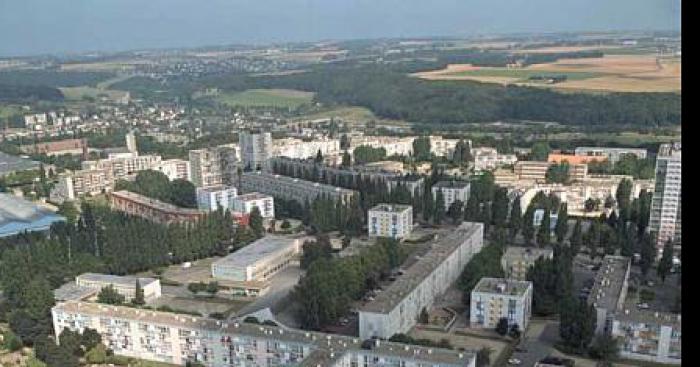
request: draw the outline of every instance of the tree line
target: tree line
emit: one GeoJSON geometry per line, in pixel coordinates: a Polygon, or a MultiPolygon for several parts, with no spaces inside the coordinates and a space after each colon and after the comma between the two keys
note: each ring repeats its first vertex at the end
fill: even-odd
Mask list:
{"type": "Polygon", "coordinates": [[[153,170],[144,170],[137,173],[134,181],[120,180],[115,184],[115,190],[125,190],[133,192],[161,201],[185,208],[193,208],[197,207],[195,187],[191,182],[183,179],[177,179],[170,181],[166,175],[161,172],[153,170]]]}

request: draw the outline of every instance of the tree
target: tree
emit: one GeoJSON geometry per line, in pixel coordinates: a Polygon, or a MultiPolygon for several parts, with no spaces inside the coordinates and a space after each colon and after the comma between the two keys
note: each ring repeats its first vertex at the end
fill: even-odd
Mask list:
{"type": "Polygon", "coordinates": [[[470,195],[467,200],[466,206],[464,212],[464,217],[466,221],[475,221],[479,219],[479,204],[478,200],[474,195],[470,195]]]}
{"type": "Polygon", "coordinates": [[[521,334],[521,331],[519,325],[516,323],[511,326],[508,333],[512,338],[516,339],[520,338],[521,334]]]}
{"type": "Polygon", "coordinates": [[[655,260],[656,256],[656,248],[652,239],[652,235],[645,233],[642,238],[641,242],[640,257],[640,266],[643,276],[646,276],[651,268],[655,260]]]}
{"type": "Polygon", "coordinates": [[[350,145],[350,140],[347,134],[342,134],[340,140],[340,148],[344,150],[349,149],[350,145]]]}
{"type": "Polygon", "coordinates": [[[509,327],[509,323],[507,317],[503,317],[499,319],[495,329],[498,334],[502,336],[504,336],[508,333],[509,327]]]}
{"type": "Polygon", "coordinates": [[[550,245],[551,239],[551,224],[550,213],[549,209],[545,209],[537,234],[537,243],[539,247],[546,247],[550,245]]]}
{"type": "Polygon", "coordinates": [[[523,217],[522,234],[527,245],[531,244],[535,234],[534,219],[534,214],[535,208],[531,203],[527,208],[523,217]]]}
{"type": "Polygon", "coordinates": [[[562,162],[559,164],[555,164],[550,166],[547,170],[545,176],[547,183],[556,183],[565,184],[569,183],[570,179],[570,167],[568,162],[562,162]]]}
{"type": "Polygon", "coordinates": [[[459,200],[455,200],[449,207],[447,214],[452,220],[454,224],[458,223],[463,217],[463,212],[462,208],[463,206],[463,202],[459,200]]]}
{"type": "Polygon", "coordinates": [[[592,305],[589,306],[585,301],[576,299],[572,297],[566,297],[562,302],[560,309],[560,336],[565,346],[579,353],[583,353],[590,344],[595,332],[596,318],[596,313],[592,305]]]}
{"type": "Polygon", "coordinates": [[[342,161],[341,165],[344,167],[348,167],[352,165],[352,160],[350,155],[348,152],[344,152],[342,156],[342,161]]]}
{"type": "Polygon", "coordinates": [[[496,227],[505,227],[509,212],[509,206],[510,202],[507,196],[507,189],[499,187],[495,190],[494,195],[492,206],[492,210],[493,222],[496,227]]]}
{"type": "Polygon", "coordinates": [[[322,153],[320,149],[317,152],[315,159],[315,163],[322,163],[324,158],[322,153]]]}
{"type": "Polygon", "coordinates": [[[633,185],[632,181],[628,179],[622,179],[618,185],[615,196],[616,201],[619,208],[625,208],[629,206],[631,202],[631,197],[632,193],[633,185]]]}
{"type": "Polygon", "coordinates": [[[438,189],[436,195],[434,211],[433,220],[435,224],[441,224],[442,220],[445,216],[445,201],[444,196],[442,190],[438,189]]]}
{"type": "Polygon", "coordinates": [[[423,324],[428,324],[429,322],[429,315],[425,307],[424,306],[421,310],[419,317],[419,322],[423,324]]]}
{"type": "Polygon", "coordinates": [[[107,350],[105,346],[101,344],[99,344],[90,349],[89,349],[85,355],[85,358],[88,363],[95,364],[102,364],[106,362],[107,356],[107,350]]]}
{"type": "Polygon", "coordinates": [[[557,213],[557,221],[555,229],[556,236],[558,244],[563,244],[567,234],[568,230],[568,214],[567,203],[562,203],[557,213]]]}
{"type": "Polygon", "coordinates": [[[259,207],[253,207],[250,214],[249,225],[254,234],[256,238],[260,238],[264,235],[265,231],[263,224],[263,219],[259,207]]]}
{"type": "Polygon", "coordinates": [[[584,203],[584,208],[586,212],[590,212],[598,210],[600,205],[600,200],[598,199],[588,198],[584,203]]]}
{"type": "Polygon", "coordinates": [[[582,224],[580,219],[577,219],[573,229],[572,234],[570,241],[570,247],[573,255],[575,256],[579,252],[581,247],[583,244],[583,239],[582,224]]]}
{"type": "Polygon", "coordinates": [[[332,256],[332,250],[329,237],[326,235],[317,236],[316,241],[306,241],[302,247],[302,257],[300,263],[301,269],[307,269],[314,262],[321,258],[330,259],[332,256]]]}
{"type": "Polygon", "coordinates": [[[80,333],[71,330],[65,327],[59,336],[59,342],[62,348],[67,350],[74,355],[79,357],[83,355],[83,351],[81,348],[81,338],[80,333]]]}
{"type": "Polygon", "coordinates": [[[35,351],[36,357],[44,362],[49,367],[79,367],[79,361],[78,357],[72,354],[70,350],[56,344],[46,336],[42,336],[35,344],[35,351]]]}
{"type": "Polygon", "coordinates": [[[477,351],[476,359],[476,363],[477,367],[488,367],[490,364],[490,356],[493,350],[489,347],[483,347],[477,351]]]}
{"type": "Polygon", "coordinates": [[[618,352],[618,340],[614,338],[609,334],[603,333],[595,337],[588,351],[591,357],[601,361],[607,362],[613,360],[617,356],[618,352]]]}
{"type": "Polygon", "coordinates": [[[413,152],[413,156],[419,161],[423,161],[430,160],[431,154],[431,145],[430,138],[426,136],[422,136],[415,139],[412,144],[413,152]]]}
{"type": "Polygon", "coordinates": [[[522,218],[522,214],[520,200],[520,196],[517,196],[514,200],[510,212],[509,224],[510,230],[510,235],[511,239],[515,239],[516,236],[522,226],[523,219],[522,218]]]}
{"type": "Polygon", "coordinates": [[[197,207],[196,192],[195,186],[192,182],[182,179],[175,179],[168,185],[169,194],[169,198],[167,201],[177,206],[189,208],[193,208],[197,207]]]}
{"type": "Polygon", "coordinates": [[[57,213],[65,217],[66,221],[70,226],[75,225],[77,219],[79,214],[75,204],[71,201],[66,200],[59,205],[57,213]]]}
{"type": "Polygon", "coordinates": [[[81,336],[81,343],[86,350],[90,350],[99,345],[102,345],[102,339],[100,334],[94,329],[89,328],[85,328],[81,336]]]}
{"type": "Polygon", "coordinates": [[[547,142],[538,142],[533,144],[530,155],[530,159],[534,161],[547,161],[551,148],[547,142]]]}
{"type": "Polygon", "coordinates": [[[97,301],[100,303],[116,305],[119,305],[125,302],[125,297],[117,292],[112,285],[110,285],[102,288],[98,295],[97,301]]]}
{"type": "Polygon", "coordinates": [[[140,280],[137,278],[135,285],[135,295],[133,299],[132,298],[132,303],[135,305],[143,305],[146,303],[145,300],[144,291],[140,283],[140,280]]]}
{"type": "Polygon", "coordinates": [[[670,240],[664,245],[662,255],[657,267],[657,274],[659,278],[661,278],[662,282],[665,282],[666,277],[669,275],[673,265],[673,246],[670,240]]]}

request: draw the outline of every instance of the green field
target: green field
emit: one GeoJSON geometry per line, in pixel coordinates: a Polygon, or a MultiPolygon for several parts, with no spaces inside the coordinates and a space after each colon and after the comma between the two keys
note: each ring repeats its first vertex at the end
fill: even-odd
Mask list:
{"type": "Polygon", "coordinates": [[[561,72],[541,70],[513,69],[501,68],[479,68],[481,69],[469,70],[449,74],[447,75],[460,76],[487,77],[514,78],[523,81],[528,81],[529,78],[537,76],[545,76],[549,77],[554,76],[566,76],[568,80],[582,80],[600,76],[603,74],[590,72],[561,72]]]}
{"type": "Polygon", "coordinates": [[[310,92],[306,92],[294,90],[280,89],[252,89],[241,92],[235,93],[223,93],[216,98],[220,102],[229,106],[252,107],[274,107],[295,109],[303,105],[311,103],[314,94],[310,92]]]}
{"type": "Polygon", "coordinates": [[[98,98],[104,96],[111,100],[115,100],[123,97],[126,92],[115,90],[104,89],[84,86],[78,87],[69,87],[59,88],[63,94],[66,100],[73,101],[81,100],[85,98],[98,98]]]}

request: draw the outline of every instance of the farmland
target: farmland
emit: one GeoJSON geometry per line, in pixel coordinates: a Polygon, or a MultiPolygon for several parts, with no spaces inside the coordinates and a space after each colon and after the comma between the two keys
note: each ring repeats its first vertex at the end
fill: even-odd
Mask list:
{"type": "Polygon", "coordinates": [[[217,97],[217,100],[222,103],[234,107],[274,107],[295,109],[302,105],[311,103],[313,97],[313,93],[286,89],[252,89],[241,92],[235,93],[226,93],[217,97]]]}

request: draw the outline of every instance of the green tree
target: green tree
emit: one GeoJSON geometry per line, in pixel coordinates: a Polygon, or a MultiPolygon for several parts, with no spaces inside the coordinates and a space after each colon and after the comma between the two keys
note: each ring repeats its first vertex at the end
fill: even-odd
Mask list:
{"type": "Polygon", "coordinates": [[[644,234],[641,241],[640,258],[640,268],[642,272],[643,276],[646,276],[653,265],[657,253],[656,248],[652,239],[652,235],[648,234],[644,234]]]}
{"type": "Polygon", "coordinates": [[[430,160],[431,156],[431,147],[430,138],[426,136],[422,136],[415,139],[412,144],[413,152],[413,156],[419,161],[423,161],[430,160]]]}
{"type": "Polygon", "coordinates": [[[91,350],[95,347],[102,344],[102,338],[100,334],[94,329],[89,328],[85,328],[81,336],[81,345],[87,350],[91,350]]]}
{"type": "Polygon", "coordinates": [[[560,336],[564,345],[578,353],[584,353],[590,344],[595,332],[596,316],[596,311],[583,300],[578,300],[572,297],[567,297],[562,302],[560,309],[560,336]]]}
{"type": "Polygon", "coordinates": [[[263,223],[263,219],[258,207],[253,207],[251,211],[249,221],[249,225],[252,231],[256,238],[260,238],[264,236],[265,231],[263,223]]]}
{"type": "Polygon", "coordinates": [[[591,356],[597,360],[607,362],[614,360],[617,356],[618,352],[618,340],[610,335],[605,333],[595,336],[591,345],[588,351],[591,356]]]}
{"type": "Polygon", "coordinates": [[[546,247],[550,245],[551,239],[551,224],[550,213],[549,209],[545,209],[540,225],[537,232],[537,243],[539,247],[546,247]]]}
{"type": "Polygon", "coordinates": [[[508,332],[509,328],[508,319],[505,317],[503,317],[499,319],[495,329],[498,334],[502,336],[505,336],[508,332]]]}
{"type": "Polygon", "coordinates": [[[117,292],[112,285],[110,285],[102,288],[98,295],[97,301],[100,303],[116,305],[119,305],[125,302],[125,297],[117,292]]]}
{"type": "Polygon", "coordinates": [[[514,200],[510,212],[509,225],[510,231],[510,235],[511,239],[515,239],[516,235],[520,230],[522,226],[523,221],[520,200],[520,196],[517,196],[514,200]]]}
{"type": "Polygon", "coordinates": [[[628,179],[624,179],[619,182],[616,192],[615,197],[617,203],[619,208],[627,207],[630,205],[633,186],[632,181],[628,179]]]}
{"type": "Polygon", "coordinates": [[[490,356],[492,353],[492,349],[489,347],[483,347],[477,351],[476,359],[476,363],[477,367],[486,367],[490,366],[490,356]]]}
{"type": "Polygon", "coordinates": [[[570,242],[570,247],[573,255],[578,254],[583,243],[583,237],[582,224],[581,219],[577,219],[574,226],[571,237],[570,242]]]}
{"type": "Polygon", "coordinates": [[[196,190],[194,185],[192,182],[182,179],[176,179],[170,182],[168,187],[169,197],[167,201],[177,206],[189,208],[193,208],[197,207],[196,194],[196,190]]]}
{"type": "Polygon", "coordinates": [[[145,300],[144,291],[140,283],[140,280],[137,278],[135,285],[135,295],[133,299],[132,298],[132,303],[135,305],[143,305],[146,303],[145,300]]]}
{"type": "Polygon", "coordinates": [[[566,162],[562,162],[559,164],[554,164],[549,167],[546,172],[545,177],[547,183],[556,183],[565,184],[569,183],[570,179],[570,165],[566,162]]]}
{"type": "Polygon", "coordinates": [[[531,244],[535,234],[534,219],[534,214],[535,208],[531,203],[526,210],[523,217],[522,234],[526,244],[529,245],[531,244]]]}
{"type": "Polygon", "coordinates": [[[454,224],[457,224],[463,217],[463,202],[459,200],[455,200],[449,207],[447,212],[447,216],[449,216],[452,220],[454,224]]]}
{"type": "Polygon", "coordinates": [[[57,213],[65,217],[67,222],[71,226],[75,224],[79,214],[77,209],[75,205],[72,201],[65,201],[59,205],[57,213]]]}
{"type": "Polygon", "coordinates": [[[88,350],[86,354],[85,353],[85,358],[88,363],[95,364],[104,364],[107,359],[107,350],[105,346],[101,344],[99,344],[88,350]]]}
{"type": "Polygon", "coordinates": [[[324,158],[322,153],[320,149],[317,152],[315,159],[315,163],[322,163],[324,158]]]}
{"type": "Polygon", "coordinates": [[[673,246],[670,240],[664,245],[662,255],[657,267],[657,274],[660,279],[664,282],[668,275],[669,275],[673,265],[673,246]]]}
{"type": "Polygon", "coordinates": [[[568,230],[568,214],[567,203],[562,203],[557,213],[557,221],[555,231],[557,239],[557,243],[563,244],[567,234],[568,230]]]}
{"type": "Polygon", "coordinates": [[[433,220],[435,224],[440,224],[444,218],[446,213],[445,208],[445,201],[444,196],[442,190],[437,190],[434,209],[433,220]]]}
{"type": "Polygon", "coordinates": [[[509,212],[509,207],[510,203],[507,194],[507,189],[498,187],[495,191],[492,206],[492,212],[494,225],[497,227],[505,227],[509,212]]]}
{"type": "Polygon", "coordinates": [[[537,161],[547,161],[550,151],[551,153],[551,148],[547,142],[538,142],[533,144],[530,155],[530,160],[537,161]]]}
{"type": "Polygon", "coordinates": [[[81,346],[81,337],[80,333],[71,330],[65,327],[61,332],[59,336],[59,342],[62,348],[67,350],[74,355],[80,357],[83,353],[81,346]]]}
{"type": "Polygon", "coordinates": [[[348,152],[344,152],[342,156],[342,161],[341,165],[344,167],[350,167],[352,164],[352,160],[350,155],[348,152]]]}

